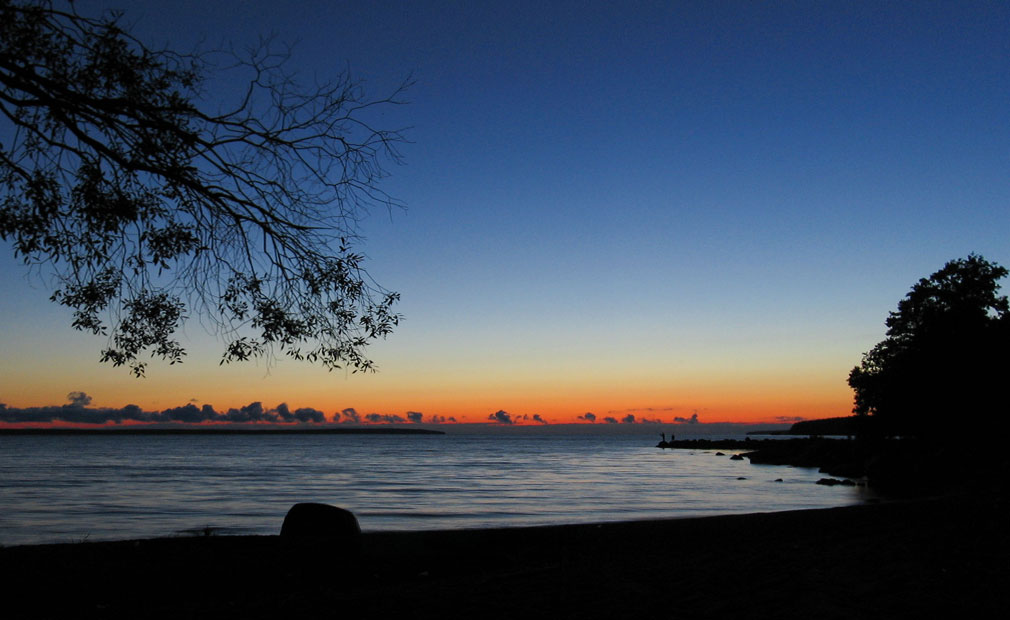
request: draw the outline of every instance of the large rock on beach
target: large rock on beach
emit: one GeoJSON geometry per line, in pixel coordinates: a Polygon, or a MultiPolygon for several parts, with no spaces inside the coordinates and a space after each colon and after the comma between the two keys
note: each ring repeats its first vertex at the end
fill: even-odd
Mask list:
{"type": "Polygon", "coordinates": [[[290,509],[284,519],[280,534],[283,539],[326,539],[333,542],[346,544],[353,548],[360,547],[361,530],[356,517],[349,511],[335,506],[318,503],[297,503],[290,509]]]}

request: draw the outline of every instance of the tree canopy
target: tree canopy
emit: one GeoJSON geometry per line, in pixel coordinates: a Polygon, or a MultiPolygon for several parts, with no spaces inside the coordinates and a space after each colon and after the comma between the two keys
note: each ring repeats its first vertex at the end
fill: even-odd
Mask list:
{"type": "Polygon", "coordinates": [[[242,56],[232,56],[226,69],[243,74],[247,86],[232,103],[206,101],[212,54],[153,50],[123,29],[119,13],[90,18],[48,0],[0,0],[0,238],[11,243],[16,256],[54,278],[52,300],[73,310],[73,327],[109,337],[100,359],[144,373],[144,353],[176,363],[186,354],[175,335],[188,316],[198,314],[225,341],[222,363],[280,352],[330,368],[373,369],[363,350],[371,340],[388,335],[401,318],[391,309],[399,297],[374,283],[363,269],[363,256],[354,250],[360,218],[369,207],[398,205],[379,186],[386,162],[398,162],[402,133],[373,127],[374,109],[400,104],[405,83],[384,98],[369,98],[345,71],[329,83],[303,90],[285,66],[286,57],[263,44],[242,56]]]}
{"type": "Polygon", "coordinates": [[[969,423],[980,429],[991,425],[1008,412],[1007,380],[1010,375],[1010,308],[1007,297],[999,294],[999,281],[1009,273],[1004,267],[973,254],[965,258],[951,261],[931,276],[919,280],[886,320],[886,338],[864,355],[861,364],[852,370],[848,380],[855,393],[854,413],[876,417],[880,428],[887,434],[928,435],[940,432],[950,422],[969,423]]]}

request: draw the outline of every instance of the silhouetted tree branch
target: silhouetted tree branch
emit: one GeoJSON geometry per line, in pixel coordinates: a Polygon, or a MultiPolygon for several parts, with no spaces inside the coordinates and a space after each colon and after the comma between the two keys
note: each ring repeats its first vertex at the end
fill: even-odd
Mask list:
{"type": "Polygon", "coordinates": [[[1010,413],[1005,387],[1010,376],[1010,309],[1007,297],[999,295],[999,281],[1008,274],[1007,269],[974,254],[966,258],[951,261],[928,278],[920,279],[887,319],[887,337],[864,355],[861,364],[850,371],[849,382],[855,393],[854,413],[874,416],[886,434],[929,435],[939,433],[953,421],[971,424],[976,430],[992,426],[1000,416],[1010,413]]]}
{"type": "Polygon", "coordinates": [[[384,162],[398,162],[402,133],[379,129],[367,122],[372,109],[399,105],[406,82],[387,97],[370,99],[345,72],[334,81],[304,92],[285,68],[286,55],[273,53],[265,42],[229,67],[248,76],[247,88],[226,111],[211,111],[199,105],[210,56],[152,50],[120,28],[120,14],[89,18],[45,0],[0,0],[0,235],[26,263],[51,269],[55,276],[53,300],[74,310],[73,327],[109,336],[101,358],[142,375],[146,366],[138,357],[146,352],[176,364],[186,354],[174,335],[191,311],[208,319],[226,343],[222,363],[269,354],[273,349],[332,368],[373,369],[363,350],[371,340],[389,334],[400,318],[391,309],[399,296],[376,285],[362,268],[363,256],[353,251],[359,217],[370,207],[399,204],[379,188],[384,162]]]}

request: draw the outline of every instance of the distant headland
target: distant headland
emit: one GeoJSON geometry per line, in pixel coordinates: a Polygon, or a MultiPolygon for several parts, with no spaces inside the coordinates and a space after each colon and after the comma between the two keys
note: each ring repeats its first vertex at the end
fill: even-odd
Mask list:
{"type": "Polygon", "coordinates": [[[788,430],[762,430],[750,431],[746,435],[791,435],[852,436],[858,434],[864,427],[866,420],[858,416],[846,416],[795,422],[788,430]]]}

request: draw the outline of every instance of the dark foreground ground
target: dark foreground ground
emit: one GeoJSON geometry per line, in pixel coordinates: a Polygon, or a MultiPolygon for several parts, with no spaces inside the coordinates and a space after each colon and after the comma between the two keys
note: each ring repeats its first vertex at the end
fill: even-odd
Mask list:
{"type": "Polygon", "coordinates": [[[1010,588],[1005,499],[976,495],[887,503],[823,510],[693,519],[501,530],[365,534],[361,556],[350,560],[322,544],[291,546],[277,537],[211,537],[0,548],[0,584],[4,610],[26,610],[6,617],[316,618],[807,618],[968,617],[1007,606],[1010,588]]]}

